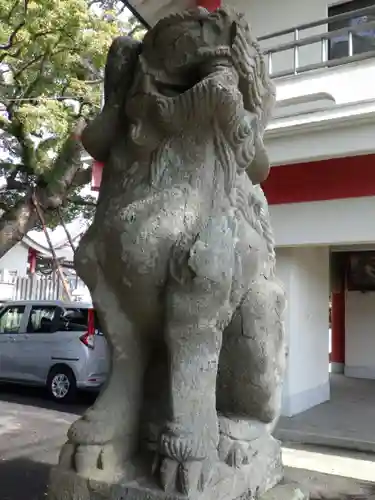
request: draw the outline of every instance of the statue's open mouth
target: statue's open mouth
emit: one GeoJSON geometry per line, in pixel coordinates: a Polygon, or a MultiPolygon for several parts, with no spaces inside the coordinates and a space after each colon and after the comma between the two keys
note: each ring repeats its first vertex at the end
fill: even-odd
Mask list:
{"type": "Polygon", "coordinates": [[[165,97],[175,97],[184,93],[192,89],[198,82],[197,81],[183,85],[184,84],[170,83],[166,83],[161,81],[155,80],[154,84],[157,92],[165,97]]]}
{"type": "Polygon", "coordinates": [[[214,59],[207,57],[212,54],[206,54],[206,57],[198,63],[190,67],[188,71],[185,71],[183,75],[176,73],[172,74],[167,72],[167,78],[163,80],[156,76],[153,83],[156,90],[159,94],[165,97],[175,97],[191,90],[206,78],[210,78],[214,74],[226,68],[233,67],[231,59],[221,58],[214,59]]]}

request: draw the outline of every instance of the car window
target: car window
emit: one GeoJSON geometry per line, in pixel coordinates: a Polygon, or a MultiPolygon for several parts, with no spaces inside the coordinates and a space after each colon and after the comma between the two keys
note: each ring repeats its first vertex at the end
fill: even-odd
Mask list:
{"type": "MultiPolygon", "coordinates": [[[[67,322],[65,329],[67,331],[86,331],[88,327],[88,313],[89,309],[85,308],[66,308],[62,316],[62,320],[67,322]]],[[[100,325],[96,313],[95,314],[95,325],[96,333],[100,335],[100,325]]]]}
{"type": "Polygon", "coordinates": [[[56,306],[33,306],[31,310],[27,328],[27,333],[51,333],[52,329],[52,324],[55,316],[56,310],[56,306]]]}
{"type": "Polygon", "coordinates": [[[9,306],[4,309],[0,314],[0,333],[18,333],[20,328],[25,308],[25,306],[9,306]]]}
{"type": "Polygon", "coordinates": [[[60,319],[60,325],[59,330],[68,331],[80,331],[84,332],[87,328],[87,317],[82,313],[80,309],[76,308],[65,308],[60,319]]]}

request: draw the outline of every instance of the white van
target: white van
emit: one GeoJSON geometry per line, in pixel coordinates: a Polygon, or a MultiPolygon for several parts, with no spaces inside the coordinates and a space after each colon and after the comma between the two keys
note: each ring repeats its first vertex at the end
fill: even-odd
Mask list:
{"type": "Polygon", "coordinates": [[[9,301],[0,308],[0,380],[10,382],[46,386],[50,395],[54,400],[64,402],[74,399],[77,389],[98,389],[105,381],[109,367],[109,359],[106,341],[101,331],[92,305],[75,302],[71,303],[56,301],[9,301]]]}

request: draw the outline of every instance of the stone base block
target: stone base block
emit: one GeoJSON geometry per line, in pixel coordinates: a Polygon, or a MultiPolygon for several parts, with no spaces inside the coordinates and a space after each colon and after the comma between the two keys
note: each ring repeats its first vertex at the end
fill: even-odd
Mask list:
{"type": "MultiPolygon", "coordinates": [[[[254,498],[258,498],[276,485],[282,480],[283,472],[280,444],[272,437],[262,442],[258,450],[254,450],[254,455],[247,465],[237,468],[219,462],[213,471],[210,479],[203,492],[196,492],[188,496],[197,500],[232,500],[239,499],[250,500],[254,498]]],[[[131,481],[121,480],[111,484],[96,480],[85,478],[73,471],[57,466],[51,473],[49,493],[49,500],[180,500],[186,497],[175,492],[164,491],[158,483],[157,478],[150,475],[139,476],[136,480],[131,481]]],[[[295,496],[290,500],[303,500],[295,496]]]]}

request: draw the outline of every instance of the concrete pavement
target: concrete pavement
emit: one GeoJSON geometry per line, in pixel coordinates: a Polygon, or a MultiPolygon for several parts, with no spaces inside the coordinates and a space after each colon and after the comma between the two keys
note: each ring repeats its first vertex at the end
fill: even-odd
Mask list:
{"type": "Polygon", "coordinates": [[[74,405],[70,407],[60,407],[46,400],[42,391],[28,388],[21,388],[0,386],[0,500],[44,500],[50,466],[56,463],[60,447],[64,442],[67,429],[83,410],[85,406],[79,405],[74,405]]]}
{"type": "Polygon", "coordinates": [[[375,432],[374,428],[375,416],[375,380],[371,380],[347,378],[341,375],[331,375],[331,397],[329,401],[291,418],[281,417],[276,432],[276,437],[285,442],[290,442],[328,446],[367,452],[375,452],[375,432]]]}

